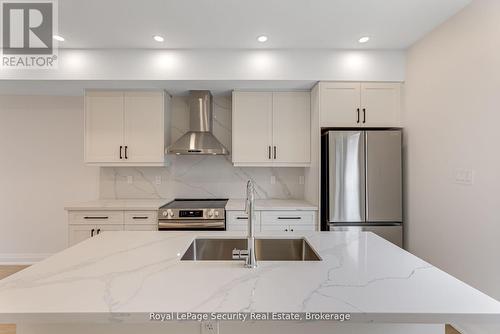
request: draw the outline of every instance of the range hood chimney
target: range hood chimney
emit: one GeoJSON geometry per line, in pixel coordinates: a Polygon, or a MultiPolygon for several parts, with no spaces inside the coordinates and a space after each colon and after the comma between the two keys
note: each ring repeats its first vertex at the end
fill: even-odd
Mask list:
{"type": "Polygon", "coordinates": [[[189,131],[185,134],[167,149],[167,154],[190,155],[228,155],[229,151],[218,141],[212,133],[213,119],[213,109],[212,96],[210,91],[193,90],[189,92],[189,102],[190,124],[189,131]]]}

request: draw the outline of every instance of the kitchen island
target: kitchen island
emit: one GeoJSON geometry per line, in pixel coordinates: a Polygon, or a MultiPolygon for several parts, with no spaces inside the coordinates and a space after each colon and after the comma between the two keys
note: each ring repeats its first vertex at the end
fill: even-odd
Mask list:
{"type": "MultiPolygon", "coordinates": [[[[304,234],[287,234],[286,238],[305,238],[320,257],[322,261],[260,261],[256,269],[243,268],[243,261],[181,261],[181,257],[195,238],[243,238],[245,233],[229,232],[122,232],[107,232],[84,241],[18,273],[0,281],[0,323],[18,323],[18,333],[51,333],[78,332],[109,333],[115,330],[121,333],[135,332],[139,329],[150,333],[163,332],[168,327],[174,332],[198,333],[201,325],[191,318],[186,321],[162,321],[154,318],[153,311],[161,317],[191,312],[221,312],[251,314],[270,312],[297,314],[324,313],[350,316],[348,321],[333,320],[315,321],[296,320],[288,321],[220,321],[219,333],[265,331],[272,332],[278,326],[289,332],[311,331],[316,333],[331,332],[331,326],[337,326],[336,333],[347,333],[355,328],[356,332],[414,333],[442,333],[442,324],[459,322],[496,324],[500,322],[500,303],[433,266],[371,233],[315,232],[304,234]]],[[[283,238],[286,236],[265,234],[266,238],[283,238]]]]}

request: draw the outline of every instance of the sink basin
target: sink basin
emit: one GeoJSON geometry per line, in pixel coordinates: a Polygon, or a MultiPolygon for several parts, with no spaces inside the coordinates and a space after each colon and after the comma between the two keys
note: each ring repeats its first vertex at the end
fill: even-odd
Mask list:
{"type": "MultiPolygon", "coordinates": [[[[255,239],[255,252],[257,261],[321,261],[321,259],[307,241],[303,238],[296,238],[292,239],[255,239]]],[[[247,249],[247,239],[223,239],[197,238],[191,244],[180,260],[187,261],[232,261],[232,249],[247,249]]]]}

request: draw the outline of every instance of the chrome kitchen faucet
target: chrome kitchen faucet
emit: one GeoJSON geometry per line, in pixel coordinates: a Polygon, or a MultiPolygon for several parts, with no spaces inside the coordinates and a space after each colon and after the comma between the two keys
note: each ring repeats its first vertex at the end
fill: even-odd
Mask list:
{"type": "Polygon", "coordinates": [[[246,250],[233,249],[232,258],[235,260],[246,259],[245,268],[256,268],[257,266],[256,258],[255,253],[254,218],[254,203],[255,199],[253,182],[248,179],[246,193],[247,197],[246,200],[245,211],[248,216],[248,227],[247,246],[246,250]]]}

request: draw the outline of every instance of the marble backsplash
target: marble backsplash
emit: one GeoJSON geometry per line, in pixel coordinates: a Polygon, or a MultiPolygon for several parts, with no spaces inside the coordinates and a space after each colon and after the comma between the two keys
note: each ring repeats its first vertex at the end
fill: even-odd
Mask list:
{"type": "MultiPolygon", "coordinates": [[[[230,156],[173,156],[168,156],[169,165],[165,167],[121,167],[117,168],[103,167],[100,172],[100,198],[105,199],[155,198],[218,198],[244,198],[246,181],[252,178],[256,187],[256,197],[260,199],[276,198],[281,199],[302,199],[304,195],[304,187],[303,182],[304,168],[278,168],[256,167],[247,168],[233,167],[230,156]]],[[[214,120],[213,133],[231,152],[231,98],[226,96],[214,97],[214,120]]],[[[171,142],[175,141],[188,130],[189,118],[187,97],[174,97],[172,101],[171,136],[171,142]]]]}

